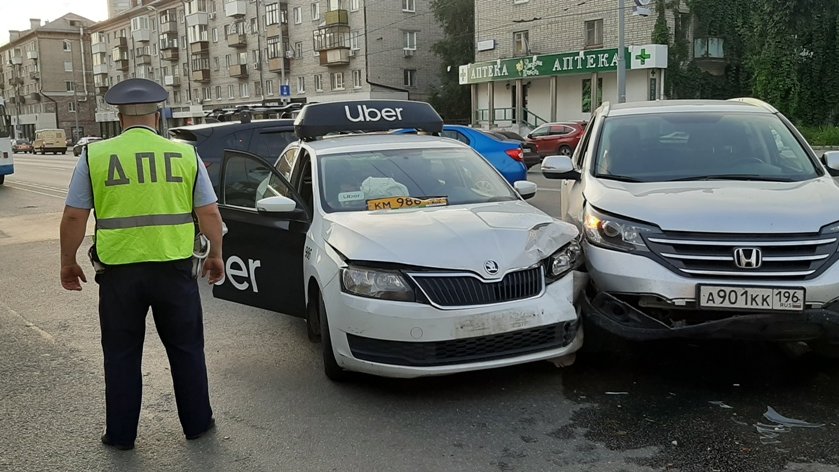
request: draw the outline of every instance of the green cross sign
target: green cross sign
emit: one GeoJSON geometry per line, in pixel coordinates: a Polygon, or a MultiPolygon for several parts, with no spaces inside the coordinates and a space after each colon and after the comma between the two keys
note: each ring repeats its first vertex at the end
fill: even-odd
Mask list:
{"type": "Polygon", "coordinates": [[[636,55],[636,59],[640,60],[641,65],[645,65],[646,60],[651,58],[652,56],[647,52],[645,48],[642,48],[640,54],[636,55]]]}

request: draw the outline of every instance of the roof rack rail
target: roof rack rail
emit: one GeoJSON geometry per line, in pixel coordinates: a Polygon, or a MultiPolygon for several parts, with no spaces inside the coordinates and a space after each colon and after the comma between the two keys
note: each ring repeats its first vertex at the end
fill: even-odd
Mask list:
{"type": "Polygon", "coordinates": [[[771,105],[759,99],[750,97],[739,97],[730,99],[727,101],[735,101],[744,103],[763,108],[772,113],[778,113],[777,109],[771,105]]]}
{"type": "Polygon", "coordinates": [[[432,106],[426,102],[403,100],[357,100],[308,104],[301,110],[295,121],[295,134],[302,140],[313,140],[327,135],[350,131],[370,132],[375,131],[386,131],[402,128],[411,128],[431,133],[441,134],[443,127],[443,120],[432,106]]]}
{"type": "Polygon", "coordinates": [[[300,103],[291,103],[283,106],[265,105],[240,105],[231,107],[217,108],[209,111],[205,113],[205,118],[211,120],[222,122],[240,120],[243,113],[253,116],[276,115],[280,118],[293,118],[294,112],[300,110],[304,105],[300,103]]]}

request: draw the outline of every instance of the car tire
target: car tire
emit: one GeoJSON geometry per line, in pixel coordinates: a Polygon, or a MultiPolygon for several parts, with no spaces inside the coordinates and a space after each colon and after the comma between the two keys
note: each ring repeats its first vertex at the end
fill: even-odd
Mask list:
{"type": "Polygon", "coordinates": [[[307,306],[307,315],[305,320],[307,327],[307,336],[309,340],[314,343],[321,342],[320,319],[320,297],[319,292],[315,289],[311,289],[307,306]]]}
{"type": "Polygon", "coordinates": [[[573,154],[573,150],[570,146],[564,145],[562,145],[558,150],[558,154],[564,156],[570,156],[573,154]]]}
{"type": "Polygon", "coordinates": [[[351,378],[351,374],[338,365],[334,353],[328,322],[328,318],[322,295],[318,293],[318,309],[319,315],[324,373],[331,380],[337,382],[345,381],[351,378]]]}

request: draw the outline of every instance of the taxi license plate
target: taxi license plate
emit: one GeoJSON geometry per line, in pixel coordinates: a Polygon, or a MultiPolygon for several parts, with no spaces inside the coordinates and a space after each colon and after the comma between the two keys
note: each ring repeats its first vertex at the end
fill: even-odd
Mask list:
{"type": "Polygon", "coordinates": [[[383,210],[409,208],[419,208],[435,206],[444,206],[448,205],[448,201],[447,197],[434,197],[425,199],[421,199],[412,197],[390,197],[386,198],[367,200],[368,210],[372,211],[379,210],[383,210]]]}
{"type": "Polygon", "coordinates": [[[699,307],[706,308],[739,309],[773,311],[802,311],[804,307],[805,295],[805,288],[785,288],[699,285],[698,290],[699,307]]]}

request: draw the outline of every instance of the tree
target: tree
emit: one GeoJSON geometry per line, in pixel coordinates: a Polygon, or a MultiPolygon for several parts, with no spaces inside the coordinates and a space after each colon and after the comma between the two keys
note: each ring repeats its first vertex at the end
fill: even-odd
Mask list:
{"type": "Polygon", "coordinates": [[[474,0],[431,0],[431,7],[437,22],[442,26],[444,37],[432,46],[432,50],[441,60],[439,89],[433,91],[431,95],[431,103],[440,114],[447,120],[456,119],[469,119],[471,115],[471,93],[469,87],[460,85],[458,81],[459,66],[473,62],[475,49],[474,42],[474,0]]]}

